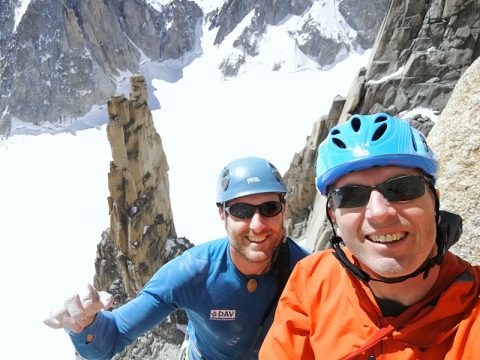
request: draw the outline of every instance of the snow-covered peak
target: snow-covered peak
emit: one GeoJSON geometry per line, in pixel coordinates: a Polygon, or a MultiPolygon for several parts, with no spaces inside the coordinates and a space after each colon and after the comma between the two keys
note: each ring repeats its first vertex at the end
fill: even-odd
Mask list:
{"type": "Polygon", "coordinates": [[[15,18],[13,32],[15,32],[17,27],[21,20],[29,5],[31,1],[32,0],[20,0],[17,7],[15,9],[15,18]]]}
{"type": "MultiPolygon", "coordinates": [[[[206,14],[218,8],[221,8],[222,6],[225,2],[225,0],[197,0],[193,1],[201,8],[202,8],[203,12],[206,14]]],[[[172,2],[174,0],[146,0],[146,2],[159,11],[161,10],[161,6],[164,6],[172,2]]]]}

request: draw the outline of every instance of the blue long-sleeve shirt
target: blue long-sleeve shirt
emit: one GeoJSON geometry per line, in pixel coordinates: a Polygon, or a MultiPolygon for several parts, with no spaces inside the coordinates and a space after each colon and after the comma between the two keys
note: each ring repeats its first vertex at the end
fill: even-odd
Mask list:
{"type": "MultiPolygon", "coordinates": [[[[208,360],[240,359],[250,348],[263,319],[278,291],[275,277],[270,271],[260,276],[241,274],[235,267],[230,257],[228,238],[224,238],[195,246],[161,267],[133,300],[111,312],[105,311],[98,313],[94,322],[80,334],[69,333],[73,344],[82,356],[89,359],[108,359],[124,348],[138,337],[155,326],[177,309],[185,310],[188,318],[188,332],[191,344],[190,349],[190,359],[200,359],[195,348],[208,360]],[[258,285],[256,290],[251,293],[247,290],[248,279],[256,279],[258,285]],[[94,335],[94,340],[86,345],[86,334],[94,335]]],[[[306,256],[308,252],[288,238],[290,270],[302,258],[306,256]]],[[[272,321],[274,311],[271,311],[260,336],[247,359],[257,359],[258,350],[272,321]]]]}

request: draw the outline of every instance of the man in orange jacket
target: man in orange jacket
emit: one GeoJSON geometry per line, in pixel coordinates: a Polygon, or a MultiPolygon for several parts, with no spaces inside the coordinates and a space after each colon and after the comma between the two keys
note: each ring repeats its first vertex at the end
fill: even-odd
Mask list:
{"type": "Polygon", "coordinates": [[[423,135],[403,120],[384,114],[371,115],[355,115],[346,122],[331,129],[326,140],[319,146],[316,173],[316,184],[319,191],[327,197],[327,215],[334,230],[333,249],[311,255],[297,264],[285,288],[276,311],[274,322],[261,348],[259,360],[304,359],[456,359],[480,359],[480,267],[471,265],[448,251],[446,230],[440,225],[439,195],[435,187],[438,165],[436,157],[427,144],[423,135]]]}

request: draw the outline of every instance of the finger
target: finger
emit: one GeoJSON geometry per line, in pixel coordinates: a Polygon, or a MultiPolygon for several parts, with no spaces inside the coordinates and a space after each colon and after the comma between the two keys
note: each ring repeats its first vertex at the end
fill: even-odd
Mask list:
{"type": "Polygon", "coordinates": [[[75,294],[70,298],[66,300],[64,305],[66,310],[68,311],[69,316],[65,316],[64,321],[70,326],[72,326],[72,323],[77,325],[83,328],[87,326],[93,321],[83,306],[79,295],[75,294]]]}
{"type": "Polygon", "coordinates": [[[88,316],[92,316],[99,312],[99,311],[110,308],[112,303],[113,303],[113,296],[107,293],[108,292],[101,291],[98,295],[99,300],[95,302],[89,299],[82,302],[82,306],[84,307],[86,315],[88,316]]]}
{"type": "Polygon", "coordinates": [[[103,291],[99,291],[94,287],[90,284],[87,284],[87,293],[82,298],[82,303],[85,308],[87,303],[89,305],[97,302],[101,302],[102,306],[100,309],[108,310],[114,303],[114,297],[110,293],[103,291]]]}
{"type": "Polygon", "coordinates": [[[46,325],[55,329],[62,328],[66,328],[76,332],[82,331],[86,327],[91,324],[95,317],[94,315],[103,308],[103,304],[100,300],[100,295],[96,289],[91,285],[87,283],[87,292],[82,295],[76,294],[66,300],[63,307],[55,312],[51,312],[49,317],[43,321],[46,325]],[[88,311],[84,305],[84,302],[88,306],[88,311]]]}
{"type": "Polygon", "coordinates": [[[86,315],[90,317],[94,315],[100,311],[103,307],[101,302],[100,301],[100,296],[98,290],[90,284],[87,284],[87,291],[82,298],[82,306],[85,310],[86,315]]]}
{"type": "Polygon", "coordinates": [[[94,302],[100,300],[100,296],[98,293],[97,289],[94,288],[91,284],[87,284],[88,293],[88,297],[94,302]]]}
{"type": "Polygon", "coordinates": [[[54,329],[58,329],[63,328],[63,326],[53,314],[52,312],[51,312],[49,317],[43,320],[43,323],[48,326],[54,329]]]}
{"type": "Polygon", "coordinates": [[[82,332],[85,328],[85,326],[83,326],[76,322],[73,318],[69,317],[64,317],[66,318],[62,319],[62,323],[64,328],[68,329],[73,332],[78,333],[82,332]]]}
{"type": "Polygon", "coordinates": [[[50,311],[50,316],[46,319],[44,321],[45,324],[51,327],[56,329],[65,327],[64,326],[64,321],[69,315],[68,311],[63,307],[62,308],[55,311],[50,311]]]}
{"type": "Polygon", "coordinates": [[[83,302],[87,300],[98,301],[99,297],[97,289],[94,287],[89,283],[87,283],[85,289],[79,293],[81,301],[83,302]]]}
{"type": "Polygon", "coordinates": [[[46,325],[55,329],[64,328],[68,329],[74,332],[81,332],[84,327],[74,321],[71,317],[69,313],[65,307],[54,312],[51,312],[49,317],[43,321],[46,325]]]}
{"type": "Polygon", "coordinates": [[[113,295],[107,292],[103,291],[101,291],[99,295],[100,297],[100,301],[102,302],[103,306],[104,309],[107,310],[112,307],[114,302],[114,298],[113,295]]]}

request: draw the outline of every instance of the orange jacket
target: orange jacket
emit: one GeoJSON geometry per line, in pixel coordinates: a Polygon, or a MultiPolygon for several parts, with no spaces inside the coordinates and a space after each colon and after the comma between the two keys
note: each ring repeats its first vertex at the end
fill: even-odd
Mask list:
{"type": "MultiPolygon", "coordinates": [[[[331,249],[309,256],[298,263],[288,281],[277,308],[274,321],[260,351],[259,360],[309,360],[313,359],[330,360],[344,359],[359,349],[381,328],[393,323],[394,317],[383,317],[368,286],[348,273],[333,256],[331,249]]],[[[355,359],[417,359],[480,360],[480,267],[473,267],[451,253],[447,253],[441,266],[439,277],[432,290],[439,286],[451,270],[461,272],[462,267],[467,269],[432,303],[424,307],[408,321],[355,359]]]]}

